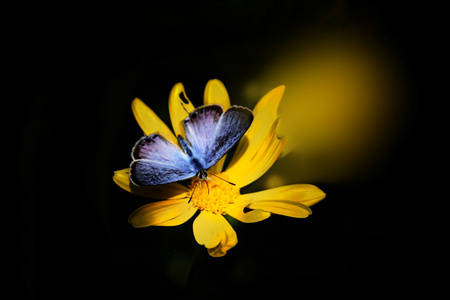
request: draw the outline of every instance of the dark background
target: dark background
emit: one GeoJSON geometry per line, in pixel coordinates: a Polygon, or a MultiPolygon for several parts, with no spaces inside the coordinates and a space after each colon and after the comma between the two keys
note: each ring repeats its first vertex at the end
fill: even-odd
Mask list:
{"type": "Polygon", "coordinates": [[[161,4],[148,3],[84,6],[64,4],[38,5],[16,8],[9,24],[11,40],[7,44],[13,55],[5,59],[17,66],[11,76],[15,83],[12,116],[14,159],[6,159],[5,179],[14,179],[8,186],[14,206],[12,212],[13,288],[18,296],[41,297],[75,295],[107,298],[141,296],[152,298],[163,293],[164,298],[195,296],[233,297],[242,293],[301,290],[303,282],[317,281],[314,276],[330,275],[335,279],[348,274],[382,280],[415,271],[426,261],[417,255],[413,262],[409,258],[413,250],[424,242],[426,234],[419,223],[426,204],[417,205],[415,199],[432,181],[421,168],[429,161],[430,128],[437,130],[440,120],[433,117],[439,106],[440,31],[443,22],[438,16],[442,8],[432,4],[383,1],[270,1],[166,1],[161,4]],[[408,108],[408,121],[391,152],[377,171],[361,180],[339,184],[312,182],[327,193],[327,198],[313,207],[314,214],[305,220],[274,216],[263,222],[252,224],[232,223],[239,237],[239,244],[223,258],[209,258],[204,247],[196,244],[192,232],[192,219],[181,226],[134,229],[127,222],[128,215],[147,200],[124,192],[112,182],[113,171],[129,166],[129,150],[142,133],[131,113],[130,102],[135,97],[141,98],[164,120],[168,121],[167,99],[172,85],[182,81],[194,105],[201,105],[204,86],[209,79],[218,78],[224,82],[231,96],[235,95],[247,77],[257,72],[260,62],[271,57],[270,46],[285,38],[316,28],[355,28],[383,39],[395,52],[404,70],[408,108]]]}

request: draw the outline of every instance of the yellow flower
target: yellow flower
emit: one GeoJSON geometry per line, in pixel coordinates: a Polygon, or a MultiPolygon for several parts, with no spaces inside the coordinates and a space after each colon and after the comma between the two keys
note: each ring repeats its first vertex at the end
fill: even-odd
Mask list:
{"type": "MultiPolygon", "coordinates": [[[[235,152],[226,169],[222,170],[225,157],[207,171],[222,179],[212,176],[205,181],[195,178],[186,186],[179,182],[156,186],[137,186],[130,182],[128,168],[116,171],[113,178],[120,187],[128,191],[144,197],[164,200],[150,203],[139,208],[129,216],[129,222],[136,228],[151,226],[177,226],[189,220],[196,212],[201,211],[193,223],[193,230],[196,241],[207,248],[209,254],[214,257],[221,257],[238,242],[236,233],[223,215],[228,215],[244,223],[258,222],[268,218],[272,213],[297,218],[305,218],[311,214],[310,206],[325,198],[325,193],[315,186],[307,184],[294,184],[247,194],[240,194],[240,189],[256,180],[268,170],[279,156],[286,141],[277,137],[277,129],[279,122],[277,112],[285,87],[279,86],[268,93],[258,102],[253,111],[254,115],[253,123],[239,142],[235,152]]],[[[185,135],[180,122],[188,115],[181,104],[180,93],[185,94],[183,85],[179,83],[172,88],[169,99],[169,110],[172,124],[175,134],[166,126],[150,108],[137,98],[132,103],[132,108],[135,118],[146,135],[157,132],[177,145],[177,134],[185,135]]],[[[229,96],[222,82],[214,78],[207,83],[204,95],[204,104],[221,104],[225,111],[230,105],[229,96]]],[[[194,107],[187,97],[183,97],[185,110],[192,111],[194,107]]]]}

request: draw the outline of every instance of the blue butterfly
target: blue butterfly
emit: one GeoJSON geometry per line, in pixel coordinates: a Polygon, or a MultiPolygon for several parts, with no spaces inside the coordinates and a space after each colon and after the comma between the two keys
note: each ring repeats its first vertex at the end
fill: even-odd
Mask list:
{"type": "Polygon", "coordinates": [[[134,184],[142,186],[149,186],[170,183],[187,179],[195,176],[206,181],[208,174],[207,170],[216,163],[236,144],[249,128],[254,118],[252,111],[242,106],[232,106],[224,112],[221,105],[212,104],[199,107],[191,112],[183,121],[186,140],[179,134],[177,138],[181,148],[157,133],[150,134],[139,139],[132,150],[132,162],[130,166],[130,179],[134,184]]]}

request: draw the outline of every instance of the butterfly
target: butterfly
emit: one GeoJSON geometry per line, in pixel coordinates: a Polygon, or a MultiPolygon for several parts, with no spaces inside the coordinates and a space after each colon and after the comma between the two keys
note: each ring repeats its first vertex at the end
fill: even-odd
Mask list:
{"type": "Polygon", "coordinates": [[[175,182],[191,178],[195,176],[202,180],[206,180],[208,175],[208,169],[216,163],[236,144],[249,128],[254,118],[253,113],[250,109],[240,106],[233,105],[224,112],[221,105],[212,104],[199,107],[192,111],[182,122],[186,139],[182,135],[177,136],[179,147],[158,133],[154,133],[139,139],[132,149],[132,161],[130,165],[130,180],[135,184],[141,186],[150,186],[175,182]]]}

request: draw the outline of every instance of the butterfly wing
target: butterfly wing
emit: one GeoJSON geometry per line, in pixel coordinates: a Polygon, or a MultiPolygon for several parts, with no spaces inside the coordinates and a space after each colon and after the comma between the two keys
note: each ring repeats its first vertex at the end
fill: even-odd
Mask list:
{"type": "Polygon", "coordinates": [[[183,125],[186,139],[190,144],[195,155],[206,169],[205,160],[207,156],[208,146],[210,143],[215,131],[221,115],[223,114],[223,108],[219,105],[212,104],[199,107],[189,114],[189,116],[183,121],[183,125]]]}
{"type": "Polygon", "coordinates": [[[240,106],[232,106],[222,114],[219,119],[206,151],[205,159],[206,165],[206,169],[212,166],[224,156],[239,140],[243,136],[250,126],[253,120],[253,114],[250,109],[240,106]]]}
{"type": "Polygon", "coordinates": [[[135,145],[132,150],[132,155],[133,161],[130,166],[130,179],[135,184],[145,186],[169,183],[186,179],[195,175],[198,171],[195,166],[191,164],[189,157],[177,146],[159,134],[155,133],[141,138],[135,145]]]}

